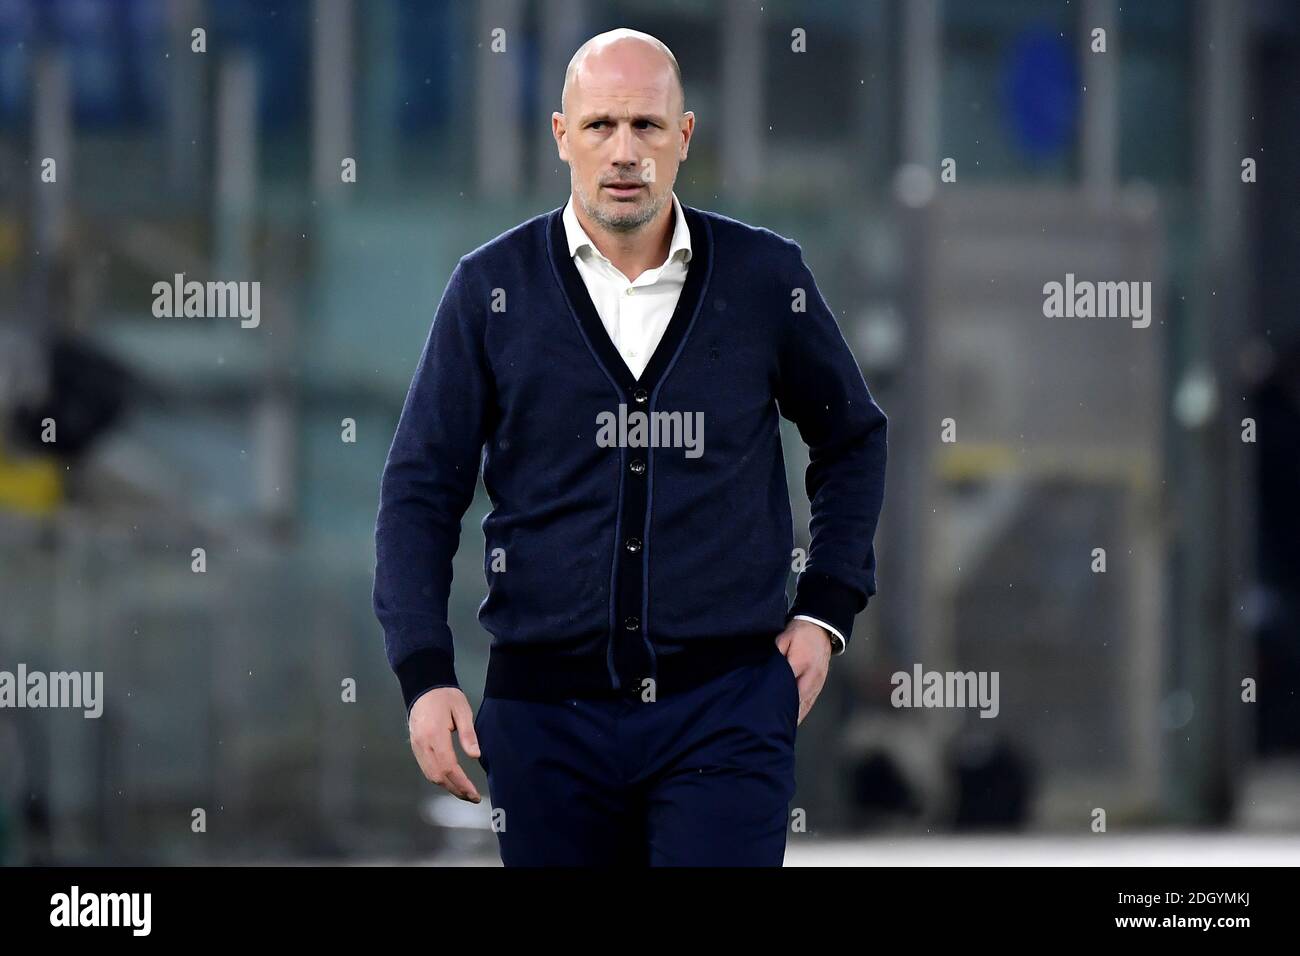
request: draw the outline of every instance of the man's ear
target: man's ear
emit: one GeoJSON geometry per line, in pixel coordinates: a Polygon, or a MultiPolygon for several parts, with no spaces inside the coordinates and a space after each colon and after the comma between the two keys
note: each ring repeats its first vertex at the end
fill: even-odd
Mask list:
{"type": "Polygon", "coordinates": [[[558,156],[563,162],[568,162],[567,150],[564,144],[564,135],[566,131],[563,114],[559,112],[553,112],[552,117],[552,129],[553,137],[556,143],[558,156]]]}

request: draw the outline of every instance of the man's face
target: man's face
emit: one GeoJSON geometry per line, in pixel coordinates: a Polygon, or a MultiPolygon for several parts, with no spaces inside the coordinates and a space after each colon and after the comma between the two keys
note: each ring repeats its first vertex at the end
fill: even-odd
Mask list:
{"type": "Polygon", "coordinates": [[[663,60],[627,44],[633,49],[613,47],[587,58],[571,86],[566,113],[553,113],[553,129],[561,158],[570,163],[572,191],[588,217],[610,231],[633,232],[652,220],[670,199],[679,164],[685,159],[694,115],[680,112],[680,102],[671,69],[663,60]]]}

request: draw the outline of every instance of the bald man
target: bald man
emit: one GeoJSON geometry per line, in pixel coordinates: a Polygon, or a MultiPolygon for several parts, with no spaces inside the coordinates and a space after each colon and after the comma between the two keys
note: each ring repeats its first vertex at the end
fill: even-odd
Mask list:
{"type": "Polygon", "coordinates": [[[571,194],[565,205],[528,220],[462,257],[450,275],[408,393],[381,481],[374,605],[404,698],[413,752],[428,779],[468,802],[482,799],[458,762],[453,740],[485,770],[504,865],[782,865],[794,779],[795,732],[823,688],[831,657],[846,650],[855,617],[876,592],[874,535],[883,500],[887,425],[795,241],[680,202],[673,189],[694,130],[676,58],[658,39],[632,30],[614,30],[588,40],[569,64],[552,129],[559,155],[570,167],[571,194]],[[447,605],[460,529],[480,472],[493,506],[484,522],[487,592],[478,619],[493,636],[484,695],[476,716],[457,681],[447,605]],[[793,529],[779,430],[781,415],[794,423],[809,448],[810,548],[805,562],[792,569],[793,529]],[[792,604],[786,592],[792,570],[799,571],[792,604]]]}

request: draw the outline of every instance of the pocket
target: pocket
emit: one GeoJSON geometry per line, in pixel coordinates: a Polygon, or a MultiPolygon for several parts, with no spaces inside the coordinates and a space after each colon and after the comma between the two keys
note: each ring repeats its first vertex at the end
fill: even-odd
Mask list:
{"type": "Polygon", "coordinates": [[[783,672],[787,687],[787,700],[797,722],[800,700],[798,680],[793,669],[785,655],[777,647],[776,657],[778,665],[783,672]]]}
{"type": "Polygon", "coordinates": [[[481,700],[477,711],[473,717],[473,728],[479,746],[480,756],[476,759],[485,772],[489,770],[487,759],[487,746],[485,733],[486,723],[483,719],[484,714],[490,701],[490,697],[484,696],[481,700]]]}

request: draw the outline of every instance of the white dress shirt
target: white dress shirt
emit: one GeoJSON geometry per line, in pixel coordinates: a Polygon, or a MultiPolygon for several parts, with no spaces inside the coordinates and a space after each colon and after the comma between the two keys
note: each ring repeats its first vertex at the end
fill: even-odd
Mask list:
{"type": "MultiPolygon", "coordinates": [[[[646,270],[631,281],[596,247],[577,219],[571,195],[562,213],[569,251],[610,340],[634,376],[639,379],[660,341],[674,312],[684,284],[692,253],[690,235],[678,198],[674,191],[672,197],[674,224],[668,257],[658,267],[646,270]]],[[[831,634],[835,654],[843,653],[847,644],[840,632],[821,620],[800,614],[794,617],[817,624],[831,634]]]]}
{"type": "Polygon", "coordinates": [[[600,252],[578,222],[571,197],[562,214],[570,252],[610,339],[635,377],[639,378],[671,319],[684,284],[692,251],[689,232],[675,192],[672,197],[674,214],[674,227],[668,258],[656,268],[647,269],[632,282],[600,252]]]}

